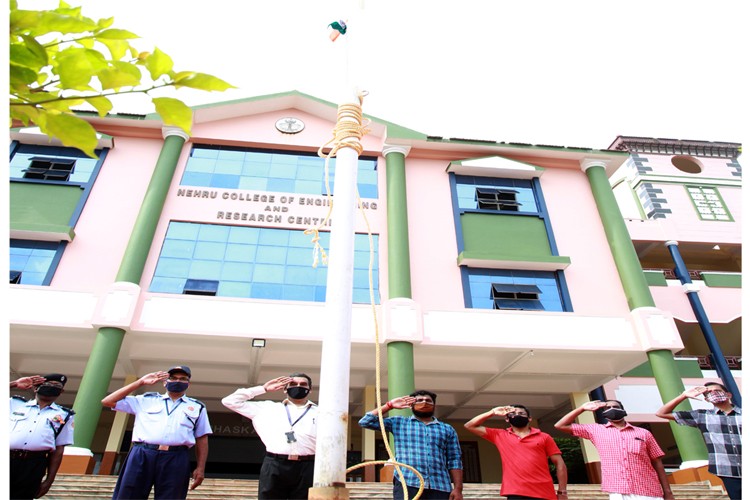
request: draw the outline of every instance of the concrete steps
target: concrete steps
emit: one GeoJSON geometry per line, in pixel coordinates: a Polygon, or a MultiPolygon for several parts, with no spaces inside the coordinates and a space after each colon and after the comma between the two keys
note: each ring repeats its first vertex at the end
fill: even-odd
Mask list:
{"type": "MultiPolygon", "coordinates": [[[[98,499],[104,500],[110,498],[116,482],[116,476],[58,474],[52,487],[44,499],[49,500],[98,499]]],[[[221,479],[207,478],[199,488],[188,493],[188,500],[257,500],[257,480],[221,479]]],[[[704,482],[684,485],[671,485],[677,500],[727,500],[722,488],[704,482]]],[[[347,483],[351,500],[392,499],[392,488],[390,483],[353,483],[347,483]]],[[[499,499],[500,484],[483,484],[469,483],[464,486],[464,499],[499,499]]],[[[569,500],[608,500],[608,495],[601,492],[598,485],[574,484],[568,486],[569,500]]]]}

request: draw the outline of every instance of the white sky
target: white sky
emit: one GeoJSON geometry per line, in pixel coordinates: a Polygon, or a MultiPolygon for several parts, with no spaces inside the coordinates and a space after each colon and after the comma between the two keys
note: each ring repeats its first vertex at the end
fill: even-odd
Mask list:
{"type": "MultiPolygon", "coordinates": [[[[527,143],[606,148],[618,134],[683,139],[742,142],[740,126],[746,127],[747,80],[741,77],[747,45],[747,14],[743,2],[651,1],[612,2],[594,1],[521,1],[367,0],[363,1],[257,0],[68,0],[71,5],[82,5],[84,14],[92,18],[115,17],[115,27],[131,30],[143,38],[144,48],[154,44],[174,58],[176,70],[195,70],[219,76],[240,88],[226,93],[177,92],[190,105],[296,90],[337,103],[353,84],[370,92],[364,103],[365,113],[432,135],[527,143]],[[349,19],[349,33],[334,43],[329,40],[327,25],[337,19],[349,19]]],[[[57,2],[21,0],[21,5],[53,5],[57,2]]]]}

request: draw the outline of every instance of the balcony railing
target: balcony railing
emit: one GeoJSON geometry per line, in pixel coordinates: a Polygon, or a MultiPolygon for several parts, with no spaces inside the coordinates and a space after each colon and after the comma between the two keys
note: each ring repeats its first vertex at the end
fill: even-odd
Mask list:
{"type": "MultiPolygon", "coordinates": [[[[675,355],[675,359],[686,358],[696,359],[701,369],[706,370],[711,370],[715,368],[711,355],[700,356],[686,355],[675,355]]],[[[741,356],[724,356],[730,370],[742,370],[742,358],[741,356]]]]}

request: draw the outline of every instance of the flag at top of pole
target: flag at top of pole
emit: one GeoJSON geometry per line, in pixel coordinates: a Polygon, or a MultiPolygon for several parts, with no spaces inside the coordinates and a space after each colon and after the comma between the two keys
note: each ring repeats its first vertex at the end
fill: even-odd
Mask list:
{"type": "Polygon", "coordinates": [[[347,26],[345,20],[340,20],[338,21],[334,21],[327,26],[332,29],[330,29],[329,37],[333,43],[336,41],[340,35],[346,34],[347,30],[347,26]]]}

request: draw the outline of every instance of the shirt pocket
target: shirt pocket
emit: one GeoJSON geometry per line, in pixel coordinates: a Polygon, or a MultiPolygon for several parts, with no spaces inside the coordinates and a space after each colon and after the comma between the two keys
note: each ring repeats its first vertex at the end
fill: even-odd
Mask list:
{"type": "Polygon", "coordinates": [[[30,422],[29,417],[29,412],[21,411],[17,410],[10,413],[10,424],[11,430],[15,429],[17,425],[18,426],[25,426],[30,422]]]}
{"type": "Polygon", "coordinates": [[[638,455],[642,454],[646,452],[646,442],[641,438],[637,437],[628,440],[626,447],[628,454],[634,454],[638,455]]]}
{"type": "Polygon", "coordinates": [[[144,408],[140,416],[144,421],[148,423],[152,423],[161,422],[163,418],[163,414],[165,413],[165,409],[162,405],[154,404],[144,408]]]}
{"type": "Polygon", "coordinates": [[[186,408],[183,412],[183,418],[180,419],[180,425],[186,427],[190,429],[194,429],[197,424],[198,419],[200,415],[200,409],[195,409],[191,410],[186,408]]]}

